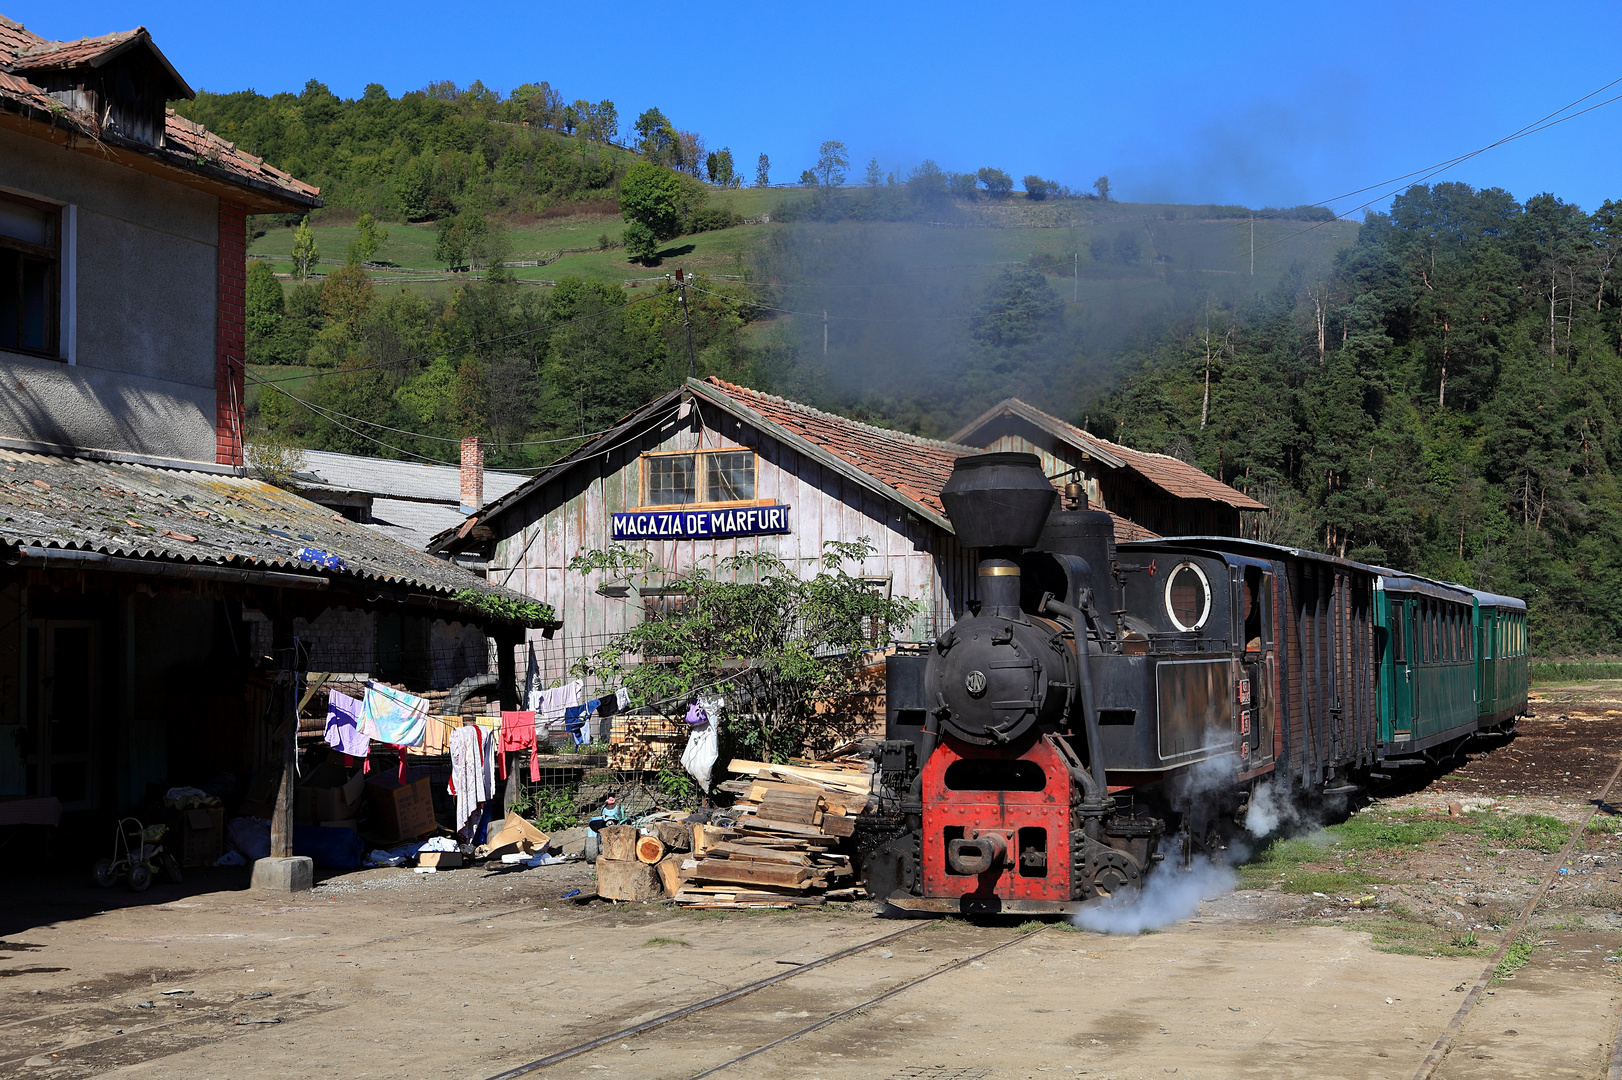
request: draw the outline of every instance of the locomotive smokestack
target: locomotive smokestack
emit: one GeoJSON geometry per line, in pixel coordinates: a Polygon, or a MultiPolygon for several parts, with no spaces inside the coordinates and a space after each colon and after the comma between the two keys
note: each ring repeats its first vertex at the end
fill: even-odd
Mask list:
{"type": "Polygon", "coordinates": [[[1057,493],[1042,471],[1039,458],[1035,454],[1001,452],[967,456],[957,459],[951,476],[941,492],[941,500],[961,544],[971,549],[1005,548],[1019,552],[1037,544],[1057,493]]]}
{"type": "Polygon", "coordinates": [[[1044,474],[1037,456],[1024,453],[991,453],[958,458],[940,497],[961,544],[979,550],[978,591],[984,613],[1009,617],[1019,617],[1020,580],[1017,554],[1037,544],[1057,493],[1044,474]]]}

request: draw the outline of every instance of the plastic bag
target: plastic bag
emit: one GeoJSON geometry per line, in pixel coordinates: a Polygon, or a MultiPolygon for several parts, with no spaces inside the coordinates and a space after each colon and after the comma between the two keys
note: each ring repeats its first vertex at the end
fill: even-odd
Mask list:
{"type": "Polygon", "coordinates": [[[702,791],[709,791],[712,772],[718,757],[718,723],[712,718],[704,727],[693,729],[681,758],[682,767],[695,779],[702,791]]]}
{"type": "Polygon", "coordinates": [[[227,823],[225,840],[228,846],[242,855],[249,863],[270,856],[270,821],[264,818],[238,817],[227,823]]]}

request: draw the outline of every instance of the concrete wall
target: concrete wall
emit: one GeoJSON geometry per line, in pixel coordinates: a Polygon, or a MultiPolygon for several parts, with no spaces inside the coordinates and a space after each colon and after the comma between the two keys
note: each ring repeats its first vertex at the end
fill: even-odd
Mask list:
{"type": "Polygon", "coordinates": [[[76,252],[63,277],[73,276],[74,364],[0,351],[0,438],[210,464],[215,461],[215,325],[219,202],[215,197],[11,131],[0,130],[0,190],[76,207],[76,252]]]}

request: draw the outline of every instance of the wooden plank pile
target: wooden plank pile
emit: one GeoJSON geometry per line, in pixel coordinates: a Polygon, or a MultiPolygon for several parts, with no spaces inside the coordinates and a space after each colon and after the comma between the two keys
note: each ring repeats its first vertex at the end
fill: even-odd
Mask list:
{"type": "Polygon", "coordinates": [[[728,770],[745,778],[721,783],[719,789],[737,796],[731,823],[694,826],[693,856],[680,866],[680,887],[672,893],[677,905],[701,908],[737,908],[813,906],[822,904],[839,881],[853,874],[849,856],[836,850],[855,832],[856,818],[866,809],[873,781],[870,761],[852,758],[826,762],[795,761],[783,766],[734,758],[728,770]]]}

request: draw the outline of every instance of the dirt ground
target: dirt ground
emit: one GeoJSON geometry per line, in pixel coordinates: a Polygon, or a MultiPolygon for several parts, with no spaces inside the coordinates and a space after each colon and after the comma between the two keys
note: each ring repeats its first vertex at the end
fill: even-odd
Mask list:
{"type": "MultiPolygon", "coordinates": [[[[795,912],[681,912],[654,905],[578,905],[561,894],[590,885],[589,868],[575,863],[510,873],[373,870],[325,879],[312,893],[292,897],[247,891],[243,871],[196,871],[183,886],[155,884],[147,894],[105,893],[70,879],[6,879],[0,891],[0,1078],[146,1075],[179,1078],[298,1076],[489,1078],[558,1050],[891,932],[903,937],[713,1009],[540,1070],[531,1076],[690,1078],[933,971],[971,961],[718,1073],[718,1077],[961,1080],[1078,1075],[1099,1078],[1411,1077],[1553,859],[1560,823],[1577,820],[1622,753],[1622,683],[1544,693],[1519,738],[1442,776],[1385,792],[1351,823],[1435,823],[1442,833],[1419,844],[1354,844],[1348,823],[1273,876],[1274,863],[1240,871],[1246,887],[1206,902],[1195,917],[1137,937],[1108,937],[1067,927],[880,919],[866,903],[795,912]]],[[[1591,830],[1533,921],[1524,965],[1494,982],[1436,1075],[1445,1078],[1604,1077],[1622,1010],[1622,849],[1613,823],[1591,830]]],[[[1595,821],[1616,823],[1617,807],[1607,806],[1595,821]]]]}

